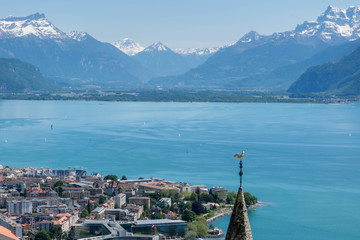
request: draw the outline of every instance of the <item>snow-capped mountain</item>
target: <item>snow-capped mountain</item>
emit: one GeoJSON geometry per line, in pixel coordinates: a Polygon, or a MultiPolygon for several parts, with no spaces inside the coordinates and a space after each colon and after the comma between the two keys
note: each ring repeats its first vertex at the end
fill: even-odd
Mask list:
{"type": "Polygon", "coordinates": [[[207,48],[191,48],[183,49],[179,48],[174,50],[174,52],[175,52],[182,55],[210,55],[216,52],[221,48],[218,47],[211,47],[207,48]]]}
{"type": "Polygon", "coordinates": [[[38,67],[44,76],[49,77],[66,85],[75,85],[80,86],[90,84],[94,84],[104,86],[123,86],[131,84],[135,85],[147,80],[155,75],[150,70],[146,69],[140,64],[119,50],[111,44],[98,41],[86,33],[75,31],[67,34],[57,28],[42,14],[37,13],[26,17],[8,17],[0,20],[0,58],[17,58],[25,62],[32,63],[38,67]]]}
{"type": "Polygon", "coordinates": [[[143,52],[152,52],[156,51],[159,52],[172,51],[172,50],[163,44],[159,41],[157,42],[152,44],[143,50],[143,52]]]}
{"type": "Polygon", "coordinates": [[[287,89],[300,75],[304,71],[313,63],[320,64],[338,59],[343,51],[340,49],[336,49],[337,45],[351,43],[360,38],[360,7],[351,7],[343,9],[330,6],[314,21],[307,21],[297,26],[294,30],[266,35],[262,35],[254,31],[247,33],[237,42],[232,46],[220,49],[202,64],[182,75],[169,78],[158,78],[151,81],[155,86],[159,85],[166,86],[177,86],[177,85],[193,87],[231,87],[247,89],[257,89],[261,88],[280,89],[287,89]],[[318,53],[322,56],[315,57],[318,53]]]}
{"type": "Polygon", "coordinates": [[[89,34],[85,32],[73,31],[69,33],[68,32],[67,36],[74,40],[75,40],[79,42],[83,41],[89,38],[92,38],[89,34]]]}
{"type": "Polygon", "coordinates": [[[138,43],[133,40],[128,38],[125,38],[113,43],[111,43],[121,51],[130,56],[134,56],[136,54],[144,50],[145,48],[138,43]]]}
{"type": "Polygon", "coordinates": [[[15,17],[11,16],[1,19],[0,20],[0,39],[10,38],[21,37],[32,35],[42,39],[46,38],[57,39],[62,39],[67,38],[66,34],[57,28],[50,22],[46,19],[44,14],[35,13],[37,14],[30,15],[26,17],[15,17]]]}
{"type": "Polygon", "coordinates": [[[341,9],[330,5],[325,12],[318,17],[316,21],[306,21],[302,24],[298,25],[295,30],[278,33],[275,33],[269,36],[261,35],[254,31],[252,31],[246,34],[237,42],[238,44],[245,43],[250,43],[263,44],[263,43],[279,41],[287,39],[294,39],[298,41],[306,41],[310,39],[318,39],[329,44],[336,44],[347,41],[352,41],[360,38],[360,7],[350,7],[346,9],[341,9]]]}

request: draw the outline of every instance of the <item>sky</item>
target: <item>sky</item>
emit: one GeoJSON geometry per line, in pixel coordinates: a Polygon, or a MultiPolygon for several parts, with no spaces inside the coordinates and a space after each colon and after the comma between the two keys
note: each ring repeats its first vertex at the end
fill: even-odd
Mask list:
{"type": "Polygon", "coordinates": [[[131,38],[145,47],[155,42],[160,41],[171,48],[195,48],[223,46],[238,41],[243,35],[252,30],[256,31],[261,34],[269,35],[275,32],[280,32],[294,29],[296,25],[308,20],[315,20],[330,5],[342,8],[360,5],[360,0],[337,0],[333,1],[325,0],[101,0],[11,0],[0,0],[0,19],[10,15],[17,16],[27,16],[36,12],[43,13],[56,27],[65,32],[76,31],[84,31],[103,42],[113,42],[125,38],[131,38]]]}

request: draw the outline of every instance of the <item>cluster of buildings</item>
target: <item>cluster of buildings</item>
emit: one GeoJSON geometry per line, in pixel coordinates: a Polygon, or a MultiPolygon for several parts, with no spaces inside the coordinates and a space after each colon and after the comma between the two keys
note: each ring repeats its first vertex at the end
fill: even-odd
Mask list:
{"type": "Polygon", "coordinates": [[[143,215],[144,211],[161,211],[160,207],[167,206],[169,210],[173,203],[170,197],[164,197],[154,204],[148,195],[165,190],[176,192],[194,192],[198,191],[205,192],[213,191],[217,192],[219,197],[226,199],[227,190],[219,187],[208,189],[202,185],[191,186],[186,183],[178,183],[156,178],[131,180],[107,181],[99,174],[88,175],[86,171],[79,169],[58,170],[31,168],[4,168],[0,167],[0,227],[0,237],[4,229],[12,233],[15,239],[34,239],[37,232],[43,230],[47,232],[51,231],[52,226],[58,226],[65,233],[69,233],[72,229],[75,233],[76,239],[88,237],[89,234],[98,231],[112,239],[126,239],[135,238],[158,239],[152,230],[155,224],[157,230],[165,236],[183,236],[187,230],[187,225],[174,210],[162,213],[165,219],[144,219],[143,215]],[[143,235],[132,234],[132,232],[143,232],[143,235]]]}

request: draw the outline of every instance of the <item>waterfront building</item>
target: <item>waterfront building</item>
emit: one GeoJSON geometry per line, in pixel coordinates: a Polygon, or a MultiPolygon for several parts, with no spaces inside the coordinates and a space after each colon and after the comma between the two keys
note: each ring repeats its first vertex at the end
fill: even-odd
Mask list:
{"type": "Polygon", "coordinates": [[[208,188],[204,185],[191,185],[190,190],[191,188],[191,192],[196,192],[198,188],[200,191],[201,192],[207,193],[209,192],[208,188]]]}
{"type": "Polygon", "coordinates": [[[229,191],[225,188],[221,187],[212,187],[210,190],[211,193],[216,194],[217,194],[217,195],[221,201],[225,202],[227,197],[227,192],[229,191]]]}

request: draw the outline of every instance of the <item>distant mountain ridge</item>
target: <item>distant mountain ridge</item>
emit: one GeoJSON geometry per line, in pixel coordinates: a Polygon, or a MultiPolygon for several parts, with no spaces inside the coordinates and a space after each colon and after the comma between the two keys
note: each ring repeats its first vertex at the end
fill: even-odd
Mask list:
{"type": "Polygon", "coordinates": [[[123,38],[125,39],[122,39],[113,43],[111,43],[121,51],[130,56],[133,56],[138,53],[144,50],[145,48],[138,43],[133,40],[128,38],[123,38]]]}
{"type": "Polygon", "coordinates": [[[0,92],[18,92],[37,91],[41,91],[54,89],[54,86],[45,79],[42,75],[37,67],[31,64],[23,62],[17,59],[8,59],[0,58],[0,92]]]}
{"type": "Polygon", "coordinates": [[[184,73],[192,67],[187,60],[181,55],[176,53],[166,46],[160,42],[158,42],[149,46],[142,51],[133,56],[134,59],[145,67],[152,70],[152,71],[159,76],[164,76],[184,73]]]}
{"type": "Polygon", "coordinates": [[[0,57],[11,58],[18,58],[23,61],[31,63],[39,67],[42,73],[46,76],[68,85],[75,85],[80,86],[89,85],[112,86],[138,86],[153,76],[156,76],[152,72],[141,65],[109,43],[105,43],[98,41],[86,33],[78,32],[73,32],[66,34],[57,28],[42,14],[37,13],[26,17],[8,17],[0,20],[0,57]]]}
{"type": "Polygon", "coordinates": [[[44,14],[37,13],[24,17],[16,17],[10,16],[0,20],[0,39],[9,38],[22,37],[32,35],[42,39],[48,38],[53,39],[66,39],[67,35],[54,26],[53,24],[46,19],[44,14]]]}
{"type": "MultiPolygon", "coordinates": [[[[198,67],[189,71],[183,75],[156,78],[150,81],[149,84],[170,87],[185,87],[226,88],[253,89],[287,89],[309,65],[305,65],[300,69],[290,66],[306,60],[329,47],[356,40],[360,37],[360,7],[350,7],[346,10],[329,6],[325,12],[318,17],[316,21],[306,22],[296,27],[295,30],[278,33],[275,33],[269,36],[261,35],[254,31],[247,33],[237,42],[233,45],[229,47],[221,49],[212,56],[204,63],[198,67]],[[277,71],[288,66],[291,73],[276,75],[277,71]],[[269,79],[269,76],[275,77],[277,79],[269,79]]],[[[328,61],[325,57],[322,61],[326,62],[328,61]]]]}
{"type": "Polygon", "coordinates": [[[306,72],[301,75],[299,79],[292,84],[287,92],[294,93],[330,93],[342,95],[360,95],[360,46],[357,49],[337,62],[333,63],[328,63],[316,66],[309,68],[306,72]]]}

